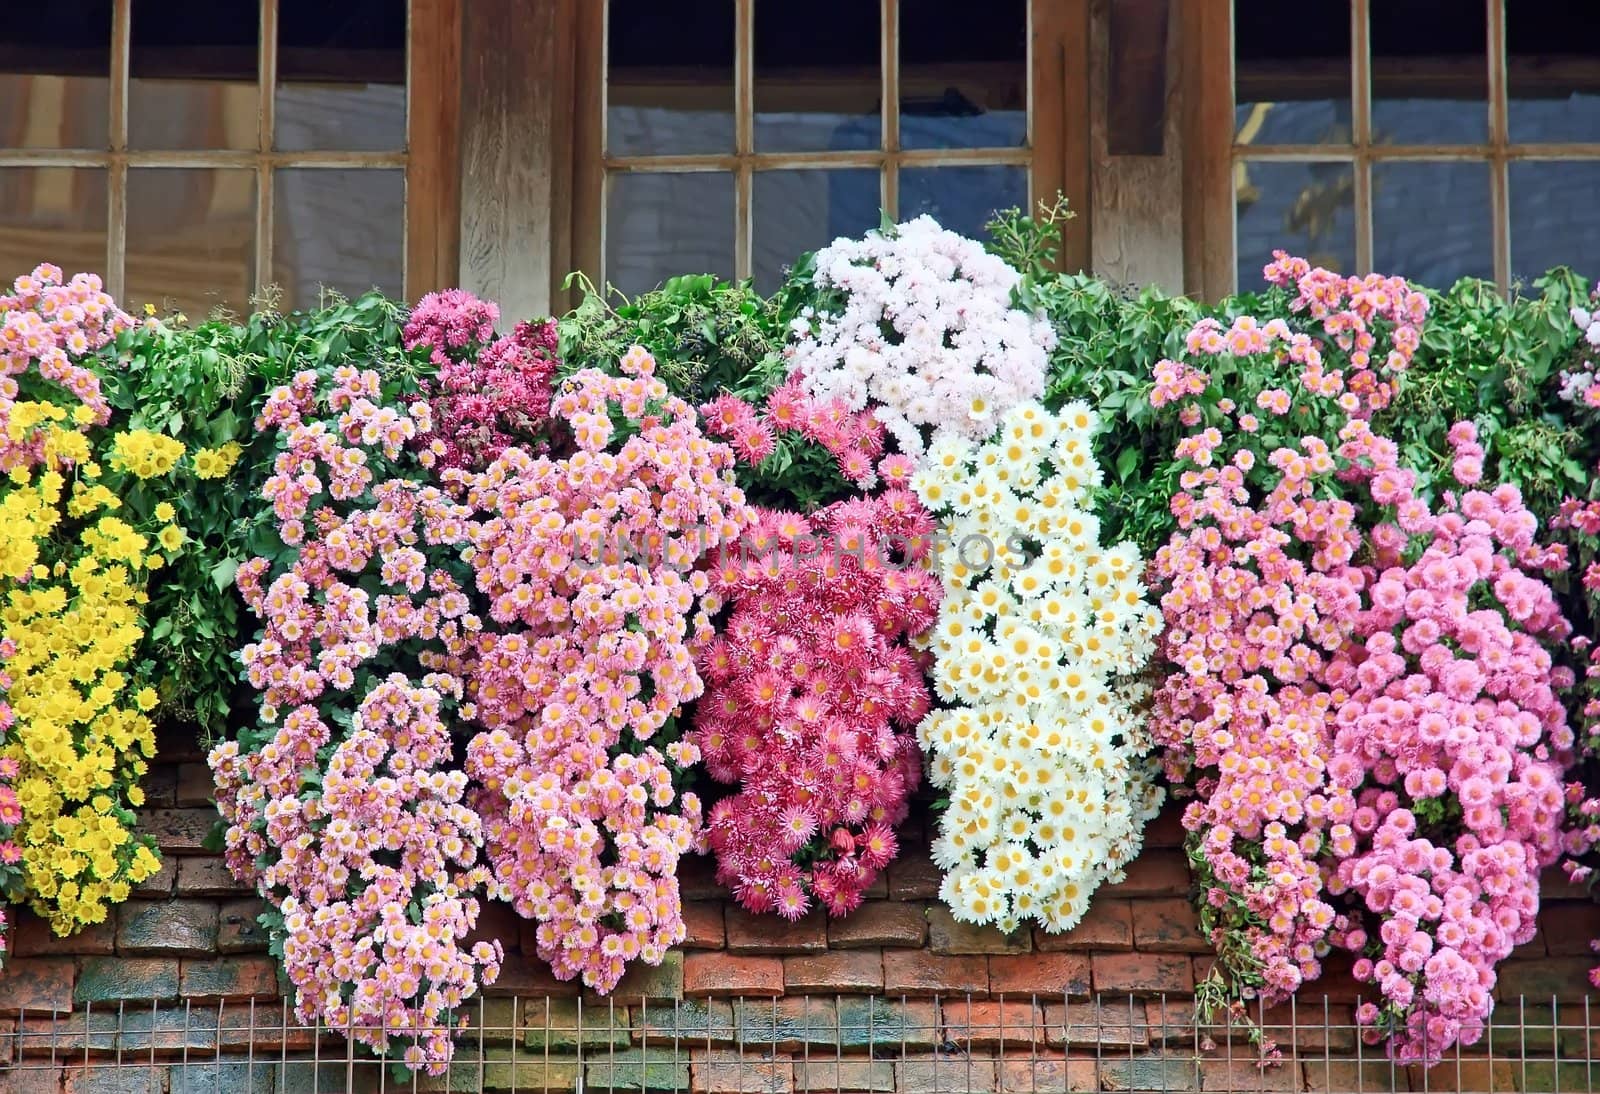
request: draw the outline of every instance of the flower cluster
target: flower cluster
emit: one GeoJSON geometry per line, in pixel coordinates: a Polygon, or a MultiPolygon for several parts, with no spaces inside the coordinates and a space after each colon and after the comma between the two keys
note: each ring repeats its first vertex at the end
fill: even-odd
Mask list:
{"type": "Polygon", "coordinates": [[[620,377],[589,368],[570,377],[553,403],[553,414],[570,432],[577,450],[563,460],[510,449],[482,473],[447,472],[445,478],[478,515],[469,536],[476,591],[489,606],[464,714],[484,726],[467,749],[466,771],[481,788],[471,799],[484,819],[486,850],[498,882],[521,915],[537,920],[536,949],[562,980],[577,977],[601,992],[612,989],[632,959],[655,965],[685,934],[675,866],[701,837],[701,802],[678,786],[676,776],[697,758],[694,747],[679,739],[677,715],[703,691],[694,655],[709,639],[719,600],[701,560],[737,537],[751,515],[733,478],[733,452],[702,435],[693,410],[654,376],[651,355],[636,346],[622,360],[620,377]]]}
{"type": "Polygon", "coordinates": [[[1012,927],[1034,918],[1054,932],[1076,924],[1100,882],[1117,879],[1141,846],[1142,830],[1163,799],[1146,756],[1151,745],[1139,709],[1148,689],[1136,679],[1154,650],[1162,619],[1144,597],[1139,554],[1131,544],[1101,545],[1098,520],[1087,508],[1102,473],[1091,450],[1098,416],[1080,403],[1054,414],[1027,402],[1003,414],[997,436],[976,447],[958,436],[936,440],[912,486],[941,523],[939,566],[945,592],[933,634],[935,692],[943,707],[922,720],[917,735],[932,756],[931,780],[949,795],[932,854],[947,872],[940,892],[959,920],[1012,927]]]}
{"type": "MultiPolygon", "coordinates": [[[[1600,375],[1593,362],[1585,359],[1578,368],[1564,371],[1560,374],[1559,397],[1568,402],[1592,409],[1600,409],[1600,375]]],[[[1581,342],[1592,350],[1600,350],[1600,312],[1579,306],[1570,309],[1570,318],[1581,333],[1581,342]]]]}
{"type": "Polygon", "coordinates": [[[708,687],[697,708],[692,737],[714,779],[739,786],[711,810],[707,838],[718,859],[718,877],[747,909],[798,919],[816,902],[837,917],[858,907],[864,891],[898,852],[894,828],[906,817],[908,796],[921,779],[921,761],[913,730],[930,705],[920,661],[907,642],[930,626],[938,606],[939,583],[927,570],[933,523],[911,492],[899,487],[873,498],[841,501],[810,517],[766,510],[735,546],[722,551],[713,588],[733,605],[730,619],[698,659],[708,687]]]}
{"type": "Polygon", "coordinates": [[[261,693],[261,725],[211,752],[230,868],[271,902],[281,919],[284,964],[302,1021],[322,1020],[381,1052],[399,1038],[407,1065],[441,1071],[452,1054],[449,1021],[452,1011],[498,975],[500,944],[466,941],[480,910],[475,892],[489,884],[480,818],[464,802],[468,777],[457,768],[450,731],[481,624],[466,594],[459,555],[468,533],[468,510],[435,487],[414,480],[409,441],[432,426],[428,404],[387,388],[377,372],[344,366],[325,374],[305,370],[269,396],[257,427],[277,434],[279,453],[264,492],[287,550],[279,559],[254,558],[239,569],[236,582],[263,630],[241,653],[249,681],[261,693]]]}
{"type": "Polygon", "coordinates": [[[929,433],[954,435],[977,441],[988,437],[1006,409],[1043,395],[1048,354],[1056,339],[1049,323],[1012,306],[1012,298],[1021,276],[977,242],[943,229],[926,215],[889,231],[869,233],[861,240],[838,240],[816,253],[813,283],[825,303],[802,311],[793,324],[798,340],[786,349],[792,373],[805,394],[844,413],[869,409],[906,455],[921,456],[929,433]]]}

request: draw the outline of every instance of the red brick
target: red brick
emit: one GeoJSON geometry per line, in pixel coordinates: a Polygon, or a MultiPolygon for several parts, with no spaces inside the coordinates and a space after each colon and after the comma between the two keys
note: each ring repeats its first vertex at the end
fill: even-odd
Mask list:
{"type": "MultiPolygon", "coordinates": [[[[1475,1059],[1463,1057],[1451,1058],[1428,1070],[1416,1064],[1407,1068],[1411,1091],[1451,1092],[1509,1091],[1517,1089],[1516,1078],[1522,1078],[1529,1084],[1522,1089],[1540,1089],[1534,1076],[1539,1073],[1509,1059],[1475,1059]]],[[[1579,1078],[1587,1085],[1590,1064],[1586,1061],[1578,1066],[1579,1078]]],[[[1543,1072],[1547,1076],[1551,1075],[1550,1064],[1545,1062],[1543,1072]]]]}
{"type": "Polygon", "coordinates": [[[1093,984],[1095,992],[1145,995],[1165,993],[1188,994],[1194,989],[1193,970],[1189,959],[1184,956],[1137,953],[1121,954],[1097,954],[1092,957],[1093,984]]]}
{"type": "Polygon", "coordinates": [[[1552,956],[1590,956],[1593,952],[1590,947],[1595,936],[1600,933],[1596,926],[1600,923],[1600,909],[1592,902],[1562,902],[1546,902],[1539,915],[1540,933],[1544,938],[1548,954],[1552,956]]]}
{"type": "Polygon", "coordinates": [[[1045,1008],[1049,1044],[1056,1046],[1073,1048],[1114,1049],[1145,1048],[1150,1044],[1150,1033],[1146,1018],[1145,1006],[1125,999],[1121,1001],[1100,1000],[1093,1002],[1049,1006],[1045,1008]]]}
{"type": "Polygon", "coordinates": [[[1158,998],[1145,1000],[1143,1004],[1150,1040],[1158,1044],[1192,1044],[1196,1038],[1197,1027],[1202,1033],[1207,1033],[1213,1028],[1198,1023],[1193,1000],[1178,998],[1158,998]]]}
{"type": "Polygon", "coordinates": [[[785,987],[790,992],[850,993],[861,992],[881,992],[885,984],[881,952],[874,950],[847,950],[784,957],[783,962],[785,987]]]}
{"type": "MultiPolygon", "coordinates": [[[[1308,1008],[1320,1009],[1326,1002],[1332,1004],[1352,1004],[1361,999],[1373,999],[1374,986],[1357,981],[1352,974],[1353,956],[1343,951],[1335,951],[1322,960],[1322,973],[1316,980],[1304,985],[1296,994],[1297,1004],[1303,1012],[1308,1008]]],[[[1196,957],[1196,983],[1200,982],[1211,969],[1201,969],[1200,962],[1204,960],[1214,963],[1214,959],[1204,959],[1196,957]]]]}
{"type": "Polygon", "coordinates": [[[1156,819],[1146,826],[1143,837],[1143,847],[1166,849],[1183,847],[1188,834],[1181,823],[1185,804],[1179,802],[1169,802],[1156,819]]]}
{"type": "Polygon", "coordinates": [[[964,1048],[979,1047],[1021,1046],[1045,1042],[1045,1028],[1042,1008],[1031,1003],[959,1000],[942,1002],[941,1007],[944,1038],[964,1048]]]}
{"type": "MultiPolygon", "coordinates": [[[[1515,946],[1511,952],[1510,957],[1520,959],[1548,957],[1551,952],[1547,943],[1543,927],[1535,930],[1534,936],[1528,942],[1515,946]]],[[[1586,946],[1583,952],[1588,952],[1586,946]]],[[[1569,939],[1568,944],[1574,941],[1569,939]]]]}
{"type": "Polygon", "coordinates": [[[1551,866],[1541,873],[1539,890],[1541,899],[1546,902],[1567,901],[1588,901],[1590,897],[1588,882],[1572,882],[1560,866],[1551,866]]]}
{"type": "Polygon", "coordinates": [[[1039,996],[1041,1002],[1088,997],[1091,988],[1090,960],[1086,955],[1055,953],[1044,955],[1027,954],[1011,955],[993,955],[988,958],[991,995],[1039,996]]]}
{"type": "Polygon", "coordinates": [[[134,1064],[130,1062],[117,1065],[94,1065],[69,1067],[63,1071],[61,1094],[164,1094],[166,1087],[165,1069],[134,1064]]]}
{"type": "Polygon", "coordinates": [[[234,957],[211,960],[183,960],[180,972],[181,989],[184,998],[195,1001],[242,1001],[251,999],[266,1000],[277,999],[280,993],[276,960],[258,957],[234,957]]]}
{"type": "MultiPolygon", "coordinates": [[[[281,1005],[223,1007],[217,1033],[218,1043],[221,1049],[252,1050],[259,1059],[264,1054],[309,1051],[317,1044],[317,1029],[301,1024],[291,1008],[285,1008],[281,1005]]],[[[336,1031],[324,1030],[322,1036],[324,1040],[341,1037],[336,1031]]]]}
{"type": "Polygon", "coordinates": [[[929,947],[933,952],[943,954],[1012,954],[1028,952],[1032,949],[1031,931],[1020,929],[1007,934],[992,926],[974,924],[957,921],[948,907],[935,906],[928,909],[929,947]]]}
{"type": "Polygon", "coordinates": [[[1495,997],[1501,999],[1512,999],[1519,995],[1543,1002],[1553,999],[1576,1002],[1584,1001],[1593,990],[1587,975],[1596,962],[1593,958],[1562,957],[1528,961],[1508,960],[1499,965],[1495,997]]]}
{"type": "Polygon", "coordinates": [[[215,785],[210,766],[204,762],[189,762],[178,765],[176,773],[175,804],[180,807],[199,807],[212,805],[215,797],[215,785]]]}
{"type": "Polygon", "coordinates": [[[732,953],[749,954],[775,954],[820,951],[827,948],[827,927],[826,918],[820,907],[794,923],[774,914],[754,914],[730,904],[726,910],[727,949],[732,953]]]}
{"type": "Polygon", "coordinates": [[[675,1001],[683,998],[684,976],[683,968],[684,954],[678,950],[669,950],[658,965],[649,965],[637,960],[629,963],[622,978],[605,998],[588,989],[583,996],[593,1004],[605,1005],[610,999],[616,1006],[675,1001]]]}
{"type": "Polygon", "coordinates": [[[259,924],[258,919],[265,909],[264,902],[258,898],[253,897],[227,901],[219,906],[218,952],[225,954],[266,951],[269,942],[267,930],[259,924]]]}
{"type": "Polygon", "coordinates": [[[220,819],[214,808],[150,809],[141,811],[138,816],[140,832],[153,836],[162,852],[202,853],[205,849],[204,844],[213,827],[220,819]]]}
{"type": "Polygon", "coordinates": [[[715,952],[700,952],[684,955],[684,994],[689,997],[724,996],[781,996],[784,990],[783,965],[781,959],[774,957],[734,955],[715,952]]]}
{"type": "Polygon", "coordinates": [[[794,1070],[793,1057],[787,1054],[760,1055],[723,1049],[691,1049],[690,1054],[691,1090],[699,1094],[787,1094],[794,1089],[794,1070]]]}
{"type": "Polygon", "coordinates": [[[1148,952],[1193,953],[1211,953],[1213,948],[1200,932],[1197,912],[1189,900],[1180,898],[1133,900],[1132,906],[1135,949],[1148,952]]]}
{"type": "Polygon", "coordinates": [[[1187,862],[1181,850],[1151,849],[1145,851],[1126,867],[1124,880],[1114,885],[1101,885],[1095,898],[1124,897],[1183,896],[1189,891],[1191,881],[1187,862]]]}
{"type": "MultiPolygon", "coordinates": [[[[1311,1005],[1297,1001],[1293,1005],[1285,1004],[1267,1010],[1261,1023],[1265,1033],[1286,1049],[1291,1042],[1302,1055],[1327,1050],[1338,1052],[1355,1050],[1354,1008],[1348,1005],[1329,1005],[1325,1011],[1321,1002],[1311,1005]]],[[[1160,1005],[1153,1001],[1146,1005],[1153,1008],[1160,1005]]]]}
{"type": "Polygon", "coordinates": [[[724,948],[725,938],[723,906],[719,902],[707,901],[687,901],[683,903],[682,913],[686,929],[686,937],[682,944],[685,949],[707,949],[714,950],[724,948]]]}
{"type": "Polygon", "coordinates": [[[17,957],[64,955],[108,955],[114,953],[115,923],[110,917],[104,922],[91,925],[65,937],[56,935],[47,921],[26,910],[16,909],[11,913],[17,916],[10,953],[17,957]]]}
{"type": "Polygon", "coordinates": [[[1070,1059],[1061,1054],[1036,1054],[1024,1059],[1003,1059],[1000,1063],[1000,1091],[1004,1094],[1036,1094],[1043,1091],[1061,1091],[1070,1094],[1086,1094],[1100,1090],[1097,1066],[1093,1059],[1070,1059]]]}
{"type": "Polygon", "coordinates": [[[920,996],[969,994],[979,998],[987,997],[989,985],[989,972],[986,958],[980,955],[962,956],[942,956],[919,950],[886,950],[883,955],[885,990],[889,996],[901,995],[920,996]]]}
{"type": "Polygon", "coordinates": [[[1060,933],[1049,933],[1040,928],[1034,930],[1034,946],[1040,951],[1117,951],[1133,948],[1132,906],[1128,900],[1102,898],[1098,893],[1082,920],[1070,930],[1060,933]]]}
{"type": "Polygon", "coordinates": [[[794,1085],[804,1091],[833,1091],[854,1094],[889,1094],[896,1088],[893,1061],[867,1058],[842,1058],[818,1060],[796,1060],[794,1064],[794,1085]]]}
{"type": "Polygon", "coordinates": [[[997,1067],[994,1058],[963,1054],[959,1055],[909,1055],[896,1063],[897,1082],[896,1089],[900,1094],[989,1094],[997,1089],[997,1067]]]}
{"type": "Polygon", "coordinates": [[[708,856],[689,856],[678,861],[677,874],[681,898],[685,900],[722,900],[728,896],[727,889],[716,880],[714,860],[708,856]]]}
{"type": "Polygon", "coordinates": [[[515,996],[526,998],[546,997],[569,998],[579,996],[583,987],[578,979],[563,981],[556,979],[546,963],[526,953],[507,957],[495,982],[485,987],[484,994],[492,997],[515,996]]]}
{"type": "Polygon", "coordinates": [[[69,958],[19,958],[9,961],[0,975],[0,1012],[63,1012],[72,1010],[72,995],[75,975],[74,962],[69,958]]]}
{"type": "Polygon", "coordinates": [[[925,904],[890,901],[868,901],[842,919],[833,920],[828,923],[828,945],[834,949],[885,946],[920,947],[925,943],[928,931],[927,908],[925,904]]]}
{"type": "Polygon", "coordinates": [[[1204,1059],[1200,1064],[1201,1090],[1206,1091],[1219,1091],[1242,1094],[1246,1092],[1299,1092],[1302,1088],[1302,1074],[1298,1063],[1286,1063],[1273,1067],[1262,1067],[1253,1059],[1235,1057],[1231,1059],[1204,1059]]]}
{"type": "Polygon", "coordinates": [[[5,1094],[60,1094],[63,1077],[63,1069],[45,1064],[31,1065],[26,1069],[18,1069],[6,1075],[5,1094]]]}
{"type": "Polygon", "coordinates": [[[896,900],[927,900],[937,898],[944,871],[936,866],[925,851],[908,851],[890,865],[888,869],[888,889],[890,898],[896,900]]]}
{"type": "Polygon", "coordinates": [[[500,942],[508,950],[516,949],[512,942],[518,938],[523,920],[508,904],[498,901],[488,901],[481,905],[476,924],[463,941],[462,949],[470,949],[471,945],[479,941],[500,942]]]}
{"type": "Polygon", "coordinates": [[[251,886],[237,880],[228,869],[223,859],[212,857],[185,857],[177,859],[176,893],[181,896],[231,896],[251,891],[251,886]]]}

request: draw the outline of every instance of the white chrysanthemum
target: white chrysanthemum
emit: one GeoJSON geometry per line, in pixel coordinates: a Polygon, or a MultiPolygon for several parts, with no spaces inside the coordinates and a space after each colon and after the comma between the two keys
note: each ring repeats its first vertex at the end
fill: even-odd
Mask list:
{"type": "Polygon", "coordinates": [[[1145,597],[1138,550],[1129,543],[1101,546],[1099,519],[1083,508],[1100,476],[1091,445],[1099,417],[1085,404],[1071,404],[1056,415],[1028,401],[1003,413],[990,440],[975,446],[960,437],[940,437],[930,447],[912,486],[938,519],[941,537],[936,561],[946,592],[937,622],[924,641],[934,654],[934,689],[942,705],[919,725],[919,741],[931,755],[930,779],[949,796],[932,854],[946,875],[940,892],[958,919],[1012,928],[1028,919],[1064,931],[1081,919],[1097,886],[1116,879],[1141,846],[1142,830],[1162,802],[1140,709],[1147,689],[1134,678],[1154,652],[1162,615],[1145,597]]]}
{"type": "Polygon", "coordinates": [[[885,234],[873,230],[860,240],[839,239],[816,254],[815,286],[844,293],[844,305],[837,312],[812,314],[796,322],[790,363],[810,395],[825,400],[837,398],[856,410],[870,406],[904,453],[920,456],[926,435],[986,439],[1010,408],[1044,394],[1048,355],[1056,340],[1048,320],[1011,306],[1020,275],[977,242],[941,228],[931,217],[921,216],[885,234]]]}

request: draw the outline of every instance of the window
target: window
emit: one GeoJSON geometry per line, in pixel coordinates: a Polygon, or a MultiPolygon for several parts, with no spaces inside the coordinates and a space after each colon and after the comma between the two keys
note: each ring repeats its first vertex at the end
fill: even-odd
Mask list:
{"type": "MultiPolygon", "coordinates": [[[[414,101],[408,114],[408,66],[436,65],[436,58],[409,56],[407,0],[350,0],[336,6],[309,0],[216,3],[212,0],[58,0],[48,11],[0,27],[0,268],[8,278],[45,259],[69,269],[102,270],[111,292],[128,303],[180,308],[197,317],[218,306],[242,312],[261,286],[277,285],[284,307],[314,305],[323,286],[351,294],[376,286],[392,294],[433,286],[432,232],[426,226],[407,241],[408,146],[440,124],[430,103],[414,101]]],[[[414,0],[410,17],[422,48],[422,25],[442,6],[435,0],[414,0]]]]}
{"type": "Polygon", "coordinates": [[[1600,251],[1600,56],[1591,0],[1543,0],[1539,3],[1471,0],[1445,6],[1428,0],[1355,0],[1347,4],[1284,5],[1276,0],[1236,0],[1234,7],[1234,134],[1231,160],[1238,286],[1255,286],[1273,247],[1285,247],[1343,272],[1383,271],[1442,287],[1465,275],[1489,278],[1504,290],[1557,264],[1592,264],[1600,251]]]}
{"type": "Polygon", "coordinates": [[[754,280],[759,291],[773,290],[796,255],[878,225],[881,211],[898,220],[928,212],[954,230],[977,236],[990,212],[1063,188],[1059,127],[1063,49],[1030,59],[1030,31],[1038,42],[1042,19],[1059,25],[1066,6],[1046,0],[811,0],[692,0],[671,4],[634,0],[611,0],[605,7],[601,194],[596,201],[601,275],[626,293],[648,289],[672,274],[695,270],[754,280]],[[1035,105],[1042,81],[1057,80],[1050,103],[1035,105]]]}

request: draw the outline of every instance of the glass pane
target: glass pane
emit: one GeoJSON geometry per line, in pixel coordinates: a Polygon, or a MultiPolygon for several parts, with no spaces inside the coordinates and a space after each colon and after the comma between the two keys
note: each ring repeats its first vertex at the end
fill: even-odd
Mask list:
{"type": "Polygon", "coordinates": [[[405,201],[403,170],[392,169],[281,169],[274,173],[273,280],[283,290],[285,307],[303,308],[315,306],[324,286],[352,298],[375,287],[398,299],[403,291],[405,201]]]}
{"type": "Polygon", "coordinates": [[[629,296],[654,288],[670,276],[707,272],[730,279],[734,271],[734,182],[731,173],[622,173],[608,178],[605,236],[605,279],[629,296]]]}
{"type": "Polygon", "coordinates": [[[881,22],[878,5],[854,0],[820,0],[811,4],[761,3],[754,8],[754,131],[756,149],[763,151],[803,151],[880,148],[881,142],[881,22]]]}
{"type": "Polygon", "coordinates": [[[324,0],[279,0],[279,47],[275,109],[275,147],[287,150],[327,149],[365,151],[399,150],[406,146],[406,0],[363,0],[342,6],[340,18],[331,20],[324,0]]]}
{"type": "Polygon", "coordinates": [[[734,146],[733,89],[735,16],[733,0],[680,0],[668,5],[655,0],[609,0],[606,146],[610,155],[732,153],[734,146]]]}
{"type": "Polygon", "coordinates": [[[1459,3],[1459,9],[1446,18],[1436,0],[1385,0],[1371,5],[1370,34],[1372,57],[1372,135],[1374,143],[1422,144],[1481,143],[1487,139],[1487,11],[1483,3],[1459,3]]]}
{"type": "Polygon", "coordinates": [[[842,236],[859,236],[880,223],[881,193],[880,173],[874,169],[800,170],[756,173],[753,180],[753,270],[757,291],[768,295],[780,286],[786,269],[801,255],[815,250],[842,236]]]}
{"type": "Polygon", "coordinates": [[[1509,165],[1509,183],[1512,278],[1529,282],[1554,265],[1570,265],[1588,277],[1594,273],[1600,251],[1600,161],[1575,161],[1567,162],[1514,162],[1509,165]]]}
{"type": "Polygon", "coordinates": [[[61,0],[50,7],[48,18],[13,18],[0,22],[0,148],[108,148],[109,85],[112,0],[61,0]],[[62,34],[62,28],[71,28],[70,36],[62,34]]]}
{"type": "Polygon", "coordinates": [[[1287,5],[1278,0],[1235,0],[1236,141],[1243,144],[1266,145],[1295,144],[1349,144],[1352,139],[1351,112],[1351,18],[1348,3],[1327,2],[1311,5],[1287,5]]]}
{"type": "Polygon", "coordinates": [[[1506,12],[1509,61],[1508,102],[1509,137],[1513,142],[1600,141],[1600,36],[1573,32],[1594,14],[1589,0],[1547,0],[1538,4],[1511,4],[1506,12]]]}
{"type": "Polygon", "coordinates": [[[1382,163],[1373,165],[1374,265],[1379,272],[1399,275],[1442,291],[1464,276],[1493,279],[1493,256],[1489,169],[1486,163],[1382,163]]]}
{"type": "Polygon", "coordinates": [[[128,97],[128,146],[137,149],[245,149],[258,147],[258,90],[259,16],[256,3],[215,3],[203,0],[133,0],[131,11],[130,82],[128,97]]]}
{"type": "Polygon", "coordinates": [[[1013,207],[1028,208],[1028,177],[1026,169],[1018,166],[970,166],[957,167],[902,169],[899,176],[900,196],[899,220],[905,221],[926,213],[946,228],[965,236],[981,239],[988,238],[984,226],[995,210],[1013,207]]]}
{"type": "Polygon", "coordinates": [[[1246,292],[1263,289],[1262,269],[1272,258],[1274,249],[1284,249],[1317,265],[1342,273],[1355,272],[1355,230],[1353,168],[1346,162],[1278,162],[1244,161],[1235,166],[1235,189],[1237,213],[1237,289],[1246,292]]]}
{"type": "Polygon", "coordinates": [[[179,310],[196,322],[219,306],[241,315],[247,311],[254,280],[255,173],[247,169],[183,169],[131,168],[127,178],[127,207],[125,297],[133,307],[149,303],[164,311],[179,310]]]}
{"type": "Polygon", "coordinates": [[[0,167],[0,286],[8,287],[16,276],[29,272],[42,261],[50,260],[69,274],[82,271],[104,273],[107,265],[107,176],[102,169],[46,167],[0,167]]]}
{"type": "Polygon", "coordinates": [[[966,0],[903,0],[899,5],[899,22],[901,145],[907,149],[1021,146],[1027,141],[1027,0],[993,0],[979,5],[966,0]]]}

